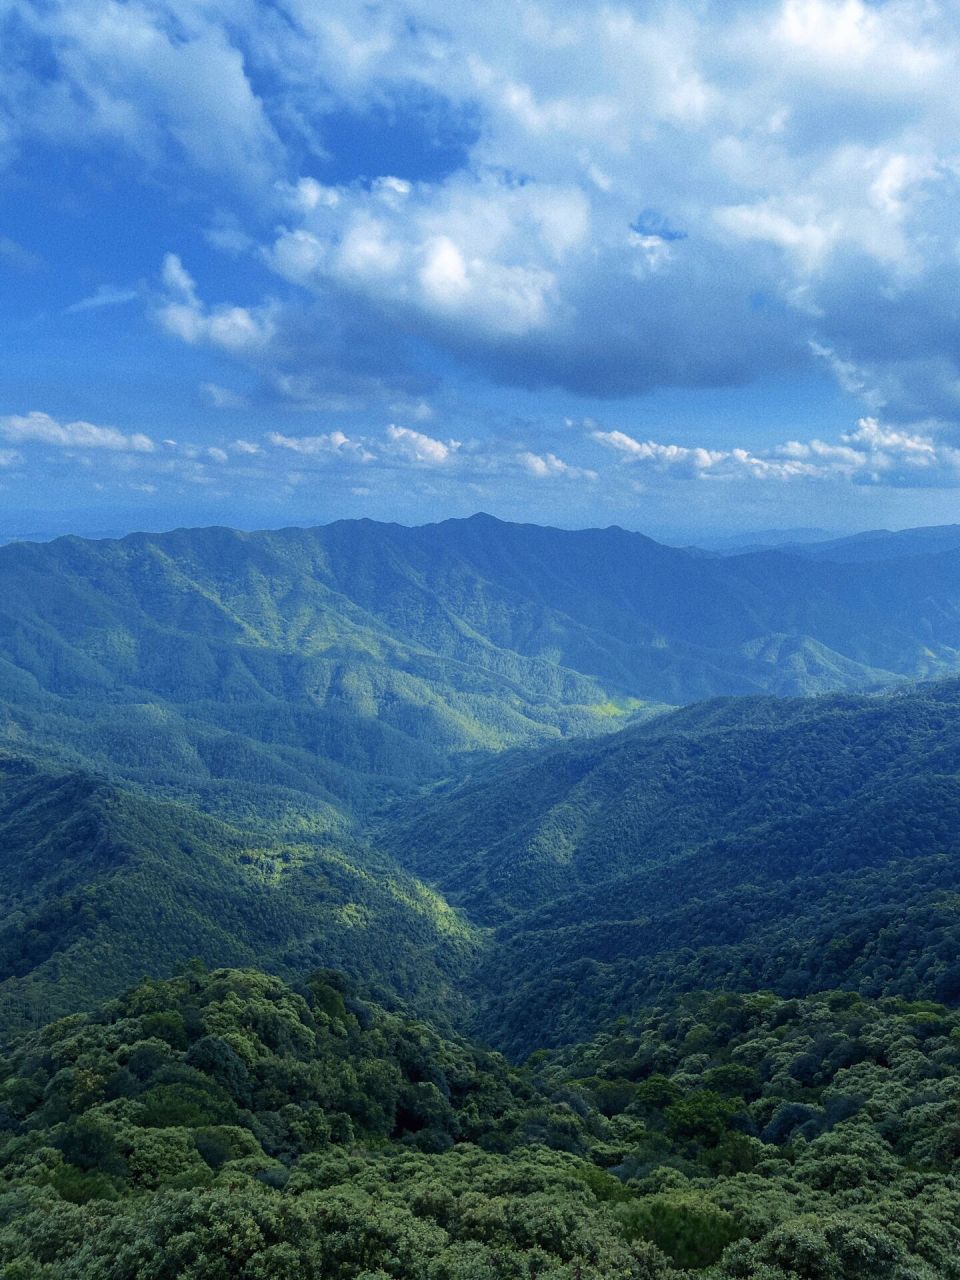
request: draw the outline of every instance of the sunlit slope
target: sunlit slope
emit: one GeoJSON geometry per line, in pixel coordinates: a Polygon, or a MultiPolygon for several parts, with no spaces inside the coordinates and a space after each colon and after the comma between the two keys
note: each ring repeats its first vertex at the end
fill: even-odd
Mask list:
{"type": "Polygon", "coordinates": [[[439,897],[386,860],[350,843],[305,839],[297,843],[263,839],[180,804],[163,803],[125,791],[85,772],[57,773],[16,757],[3,757],[0,766],[0,1026],[8,1028],[83,1008],[91,1000],[114,994],[146,974],[168,975],[176,965],[196,956],[210,963],[254,963],[281,973],[300,973],[318,966],[338,965],[373,988],[444,1019],[457,1014],[462,1001],[456,987],[476,951],[473,932],[439,897]]]}
{"type": "Polygon", "coordinates": [[[457,600],[446,602],[420,588],[415,567],[397,560],[386,547],[364,543],[367,531],[355,526],[347,555],[326,530],[249,535],[214,529],[99,543],[66,538],[50,545],[14,545],[0,551],[0,689],[4,695],[3,728],[8,740],[44,744],[137,781],[184,790],[206,807],[290,816],[299,804],[326,823],[384,791],[445,773],[456,755],[601,727],[637,709],[637,700],[605,688],[598,680],[558,665],[553,655],[525,654],[500,645],[457,616],[457,600]]]}
{"type": "Polygon", "coordinates": [[[215,528],[103,541],[74,539],[0,547],[0,727],[9,742],[28,741],[126,779],[166,788],[209,809],[335,829],[344,814],[363,810],[394,790],[449,775],[467,756],[609,728],[652,706],[740,692],[791,694],[859,688],[957,670],[960,641],[960,552],[864,565],[823,563],[777,553],[710,559],[615,528],[577,532],[507,524],[481,516],[414,529],[363,521],[251,534],[215,528]]]}

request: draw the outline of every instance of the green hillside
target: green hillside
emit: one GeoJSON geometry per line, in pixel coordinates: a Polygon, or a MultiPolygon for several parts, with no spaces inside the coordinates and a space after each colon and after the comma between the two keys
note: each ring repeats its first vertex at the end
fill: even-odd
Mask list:
{"type": "Polygon", "coordinates": [[[403,810],[381,834],[381,843],[480,923],[500,926],[479,976],[482,1032],[515,1051],[584,1036],[602,1019],[671,993],[720,986],[743,990],[767,987],[791,995],[840,985],[864,991],[960,1000],[960,896],[960,682],[948,682],[881,697],[844,696],[807,700],[742,699],[701,704],[603,739],[569,744],[492,763],[470,778],[403,810]]]}
{"type": "Polygon", "coordinates": [[[671,548],[616,528],[575,532],[507,524],[480,516],[414,529],[363,521],[251,534],[215,528],[97,541],[66,537],[48,544],[14,543],[0,549],[0,734],[14,748],[23,744],[180,797],[226,816],[337,831],[350,814],[364,813],[398,790],[443,777],[485,752],[609,729],[648,708],[725,694],[771,692],[780,695],[851,689],[954,672],[960,664],[960,551],[859,565],[818,562],[777,552],[717,559],[671,548]]]}
{"type": "Polygon", "coordinates": [[[253,535],[217,529],[0,550],[0,1280],[693,1280],[960,1280],[960,1136],[960,679],[909,685],[907,677],[956,671],[960,631],[960,553],[895,555],[858,565],[777,553],[714,557],[670,549],[618,529],[573,533],[476,519],[414,529],[360,522],[253,535]]]}
{"type": "Polygon", "coordinates": [[[287,974],[332,964],[363,980],[371,988],[444,1020],[461,1014],[463,999],[456,986],[475,956],[475,934],[442,899],[383,858],[348,842],[306,837],[298,843],[271,841],[175,803],[164,803],[124,791],[89,773],[54,773],[19,757],[0,758],[0,1028],[14,1030],[90,1006],[91,1002],[117,993],[144,975],[168,975],[177,964],[196,956],[213,964],[256,964],[287,974]]]}

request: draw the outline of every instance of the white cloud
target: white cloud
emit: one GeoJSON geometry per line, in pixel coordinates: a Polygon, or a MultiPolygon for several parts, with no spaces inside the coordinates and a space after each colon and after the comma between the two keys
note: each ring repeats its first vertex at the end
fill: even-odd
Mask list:
{"type": "Polygon", "coordinates": [[[31,34],[56,69],[56,77],[29,85],[19,76],[11,100],[11,115],[21,135],[42,137],[59,144],[109,141],[126,147],[152,167],[183,162],[203,172],[229,178],[243,188],[266,182],[283,152],[276,133],[248,77],[244,54],[233,42],[226,9],[179,3],[121,3],[117,0],[57,0],[46,6],[18,5],[22,40],[31,34]]]}
{"type": "Polygon", "coordinates": [[[161,324],[167,331],[192,345],[206,343],[224,350],[233,355],[247,356],[260,354],[266,350],[276,335],[276,306],[269,302],[255,308],[248,308],[224,304],[208,309],[200,300],[195,282],[176,254],[168,253],[164,259],[162,277],[168,294],[155,312],[161,324]]]}
{"type": "MultiPolygon", "coordinates": [[[[816,343],[881,390],[885,412],[909,416],[924,397],[960,408],[957,235],[960,25],[954,6],[916,0],[736,0],[687,5],[658,0],[642,7],[550,0],[519,6],[503,1],[454,8],[428,0],[359,7],[353,0],[290,0],[281,22],[274,7],[229,0],[201,4],[176,0],[55,0],[16,8],[23,29],[1,60],[0,113],[11,134],[4,155],[39,137],[59,146],[122,146],[217,216],[201,228],[211,245],[274,271],[285,301],[206,304],[179,259],[168,260],[158,320],[182,342],[211,345],[264,371],[269,385],[311,376],[325,360],[351,380],[357,334],[383,361],[375,377],[402,386],[400,344],[377,340],[396,331],[442,348],[501,382],[617,396],[669,385],[730,386],[772,372],[791,377],[816,343]],[[423,104],[422,132],[463,129],[462,160],[429,180],[404,171],[400,154],[336,187],[314,176],[337,141],[323,126],[340,114],[403,110],[423,104]],[[281,342],[287,326],[301,321],[312,297],[312,340],[281,342]],[[640,210],[656,211],[683,239],[637,224],[640,210]],[[14,65],[19,48],[43,54],[14,65]]],[[[342,171],[352,160],[346,143],[335,157],[342,171]]]]}
{"type": "Polygon", "coordinates": [[[385,435],[390,443],[394,454],[414,463],[426,466],[444,466],[451,462],[454,455],[461,447],[461,442],[452,439],[445,442],[408,428],[391,424],[386,429],[385,435]]]}
{"type": "Polygon", "coordinates": [[[64,308],[64,314],[69,315],[122,305],[136,300],[140,296],[136,290],[120,288],[104,284],[99,286],[94,293],[64,308]]]}
{"type": "Polygon", "coordinates": [[[143,433],[126,434],[115,428],[95,425],[84,421],[61,423],[44,412],[32,412],[24,416],[10,415],[0,418],[0,435],[12,443],[38,443],[61,448],[94,449],[139,453],[150,453],[156,448],[152,439],[143,433]]]}
{"type": "Polygon", "coordinates": [[[356,462],[365,463],[372,461],[374,456],[361,441],[353,440],[340,430],[336,430],[329,433],[317,436],[291,437],[275,432],[269,433],[267,437],[269,443],[275,448],[287,450],[305,456],[335,455],[350,458],[356,462]]]}
{"type": "Polygon", "coordinates": [[[524,451],[517,455],[517,460],[524,469],[532,475],[541,478],[563,477],[573,480],[584,480],[595,481],[598,477],[596,471],[573,466],[565,462],[552,453],[541,455],[528,451],[524,451]]]}
{"type": "Polygon", "coordinates": [[[497,173],[460,175],[439,187],[405,185],[399,193],[395,179],[384,181],[370,189],[341,187],[336,197],[301,211],[303,225],[283,228],[269,251],[268,260],[284,278],[315,290],[338,285],[362,292],[376,305],[402,303],[432,320],[487,335],[522,334],[540,329],[550,321],[554,306],[557,265],[586,247],[589,225],[589,201],[574,186],[516,185],[497,173]],[[384,202],[384,190],[393,198],[384,202]]]}
{"type": "Polygon", "coordinates": [[[434,409],[426,400],[422,399],[414,400],[399,400],[389,405],[391,412],[414,419],[419,422],[425,422],[431,420],[434,416],[434,409]]]}
{"type": "Polygon", "coordinates": [[[598,430],[591,432],[593,439],[617,451],[633,461],[649,461],[670,466],[678,465],[696,471],[704,471],[729,457],[729,453],[697,447],[690,448],[673,444],[667,445],[651,441],[639,441],[619,430],[606,432],[598,430]]]}
{"type": "Polygon", "coordinates": [[[765,450],[751,450],[740,447],[713,449],[639,440],[619,430],[603,431],[588,423],[590,438],[619,454],[624,462],[646,464],[666,474],[700,478],[750,477],[761,480],[838,479],[862,483],[889,484],[899,487],[960,485],[960,450],[922,429],[906,430],[886,425],[871,417],[864,417],[835,444],[816,439],[804,442],[792,440],[765,450]]]}

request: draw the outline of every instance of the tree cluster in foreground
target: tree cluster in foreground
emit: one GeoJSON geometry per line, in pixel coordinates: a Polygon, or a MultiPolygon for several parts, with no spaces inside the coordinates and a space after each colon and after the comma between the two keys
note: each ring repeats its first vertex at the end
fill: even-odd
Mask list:
{"type": "Polygon", "coordinates": [[[150,981],[88,1015],[67,1017],[8,1046],[0,1067],[0,1276],[7,1280],[59,1277],[213,1280],[486,1280],[675,1280],[684,1275],[765,1280],[924,1280],[960,1276],[960,1017],[937,1005],[836,993],[789,1001],[769,994],[693,996],[612,1026],[582,1046],[534,1054],[524,1066],[361,998],[338,973],[318,972],[295,989],[256,970],[204,970],[196,964],[167,981],[150,981]]]}

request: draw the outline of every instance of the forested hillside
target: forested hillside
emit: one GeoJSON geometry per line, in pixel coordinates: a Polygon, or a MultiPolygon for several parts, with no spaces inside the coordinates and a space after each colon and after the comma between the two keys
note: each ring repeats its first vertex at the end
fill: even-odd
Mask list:
{"type": "Polygon", "coordinates": [[[180,796],[230,817],[342,827],[345,816],[363,812],[397,790],[449,775],[465,759],[493,750],[611,728],[651,706],[760,691],[789,694],[856,688],[952,672],[960,666],[960,550],[850,566],[776,552],[709,559],[616,528],[575,532],[507,524],[480,516],[414,529],[363,521],[251,534],[216,528],[97,541],[70,538],[0,547],[0,731],[4,738],[180,796]]]}
{"type": "Polygon", "coordinates": [[[458,988],[476,954],[476,934],[441,898],[384,858],[354,842],[304,835],[297,843],[272,840],[176,804],[126,792],[91,774],[54,772],[17,757],[0,757],[0,1035],[82,1009],[148,975],[168,975],[176,965],[197,956],[212,964],[255,964],[292,975],[323,964],[346,970],[388,998],[404,1000],[442,1022],[463,1015],[463,997],[458,988]]]}
{"type": "Polygon", "coordinates": [[[881,696],[798,700],[732,699],[702,704],[595,741],[568,744],[491,763],[472,777],[404,810],[381,833],[381,843],[479,922],[501,926],[485,955],[479,982],[483,1033],[516,1051],[587,1035],[597,1021],[674,992],[719,986],[798,994],[831,987],[957,1000],[960,988],[960,681],[881,696]]]}
{"type": "Polygon", "coordinates": [[[841,997],[790,1003],[768,997],[706,997],[629,1022],[560,1057],[541,1056],[520,1072],[497,1056],[361,1001],[335,973],[306,975],[295,991],[255,971],[204,971],[193,965],[169,982],[148,983],[91,1014],[65,1019],[19,1042],[0,1062],[0,1263],[6,1276],[131,1280],[295,1280],[477,1280],[489,1276],[562,1280],[680,1280],[684,1276],[905,1280],[957,1274],[948,1262],[960,1245],[960,1184],[951,1169],[960,1153],[955,1120],[960,1044],[958,1018],[936,1007],[841,997]]]}
{"type": "Polygon", "coordinates": [[[908,685],[903,676],[954,671],[960,631],[960,552],[883,556],[865,567],[781,553],[715,557],[673,550],[617,529],[574,534],[476,519],[413,530],[364,522],[251,536],[217,529],[0,549],[0,1270],[5,1280],[302,1280],[689,1280],[960,1280],[960,1137],[960,679],[908,685]]]}

